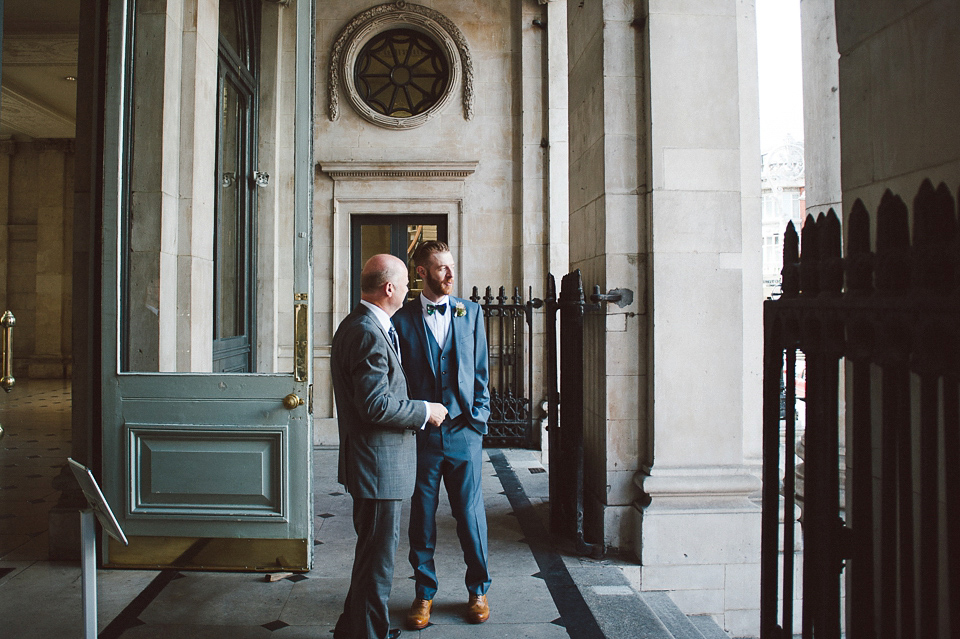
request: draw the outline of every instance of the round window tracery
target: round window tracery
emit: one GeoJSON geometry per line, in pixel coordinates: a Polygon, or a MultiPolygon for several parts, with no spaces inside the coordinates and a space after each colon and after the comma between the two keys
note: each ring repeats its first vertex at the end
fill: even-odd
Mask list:
{"type": "Polygon", "coordinates": [[[378,113],[389,117],[408,118],[426,112],[440,102],[446,93],[450,78],[449,63],[441,47],[429,37],[417,31],[400,28],[382,32],[369,40],[358,54],[354,69],[354,83],[360,99],[378,113]]]}
{"type": "Polygon", "coordinates": [[[473,72],[471,55],[466,41],[459,29],[447,17],[432,9],[400,0],[373,7],[356,15],[342,30],[332,45],[329,68],[328,105],[329,120],[336,121],[340,115],[340,90],[361,117],[374,124],[388,129],[408,129],[420,126],[441,112],[454,94],[462,90],[463,117],[469,121],[473,116],[473,72]]]}

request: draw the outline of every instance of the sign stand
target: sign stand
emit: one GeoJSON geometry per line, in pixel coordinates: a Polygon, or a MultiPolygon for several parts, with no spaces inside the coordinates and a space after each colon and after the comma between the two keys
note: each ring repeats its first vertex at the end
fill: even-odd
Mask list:
{"type": "Polygon", "coordinates": [[[96,540],[95,518],[99,520],[104,529],[110,536],[128,546],[128,541],[111,510],[90,469],[68,457],[68,462],[85,496],[90,507],[80,511],[81,545],[82,595],[85,639],[97,639],[96,540]]]}

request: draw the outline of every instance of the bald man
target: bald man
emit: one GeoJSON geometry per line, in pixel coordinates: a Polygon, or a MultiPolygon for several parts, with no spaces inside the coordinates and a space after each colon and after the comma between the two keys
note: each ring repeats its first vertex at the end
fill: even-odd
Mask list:
{"type": "Polygon", "coordinates": [[[439,427],[448,413],[442,404],[409,399],[395,332],[390,318],[403,304],[408,290],[406,265],[391,255],[376,255],[365,263],[361,276],[361,302],[339,325],[332,343],[331,363],[340,437],[338,478],[352,496],[354,526],[358,537],[350,587],[334,632],[334,639],[396,639],[402,631],[389,628],[388,602],[394,571],[394,561],[399,539],[401,500],[412,495],[416,465],[415,431],[431,424],[439,427]]]}

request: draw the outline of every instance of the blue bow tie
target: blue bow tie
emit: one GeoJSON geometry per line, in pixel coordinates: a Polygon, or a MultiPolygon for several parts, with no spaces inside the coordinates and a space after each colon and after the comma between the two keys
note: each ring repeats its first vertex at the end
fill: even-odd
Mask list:
{"type": "Polygon", "coordinates": [[[436,305],[428,303],[426,306],[428,315],[432,315],[435,311],[442,315],[444,314],[447,307],[447,304],[438,304],[436,305]]]}

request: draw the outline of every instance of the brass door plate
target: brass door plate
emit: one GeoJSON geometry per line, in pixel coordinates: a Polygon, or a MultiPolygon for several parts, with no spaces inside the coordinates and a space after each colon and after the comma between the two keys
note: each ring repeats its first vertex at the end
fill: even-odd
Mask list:
{"type": "Polygon", "coordinates": [[[257,539],[223,538],[159,537],[130,536],[128,547],[109,537],[109,561],[104,565],[114,568],[159,569],[274,572],[281,570],[302,572],[309,570],[307,541],[302,539],[257,539]]]}

